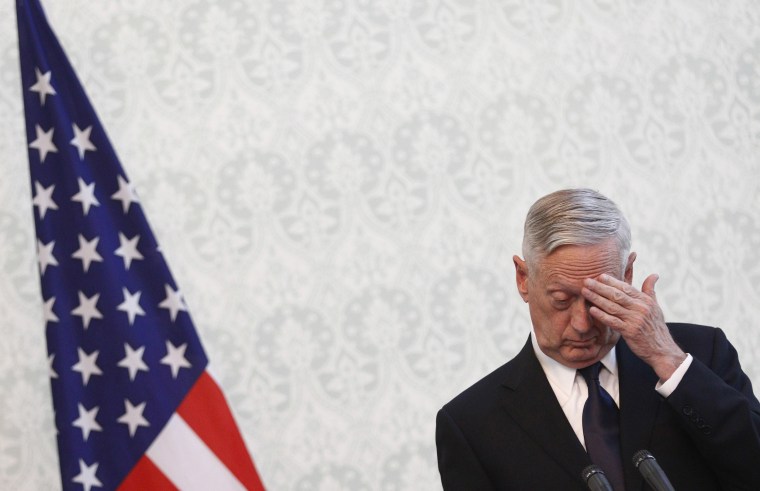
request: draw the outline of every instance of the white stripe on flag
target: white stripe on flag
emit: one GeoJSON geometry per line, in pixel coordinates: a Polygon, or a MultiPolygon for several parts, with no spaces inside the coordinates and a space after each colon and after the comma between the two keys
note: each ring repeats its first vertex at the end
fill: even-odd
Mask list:
{"type": "Polygon", "coordinates": [[[173,484],[184,491],[189,490],[205,491],[210,489],[219,490],[245,490],[243,486],[228,469],[176,412],[150,446],[146,453],[150,459],[173,484]]]}

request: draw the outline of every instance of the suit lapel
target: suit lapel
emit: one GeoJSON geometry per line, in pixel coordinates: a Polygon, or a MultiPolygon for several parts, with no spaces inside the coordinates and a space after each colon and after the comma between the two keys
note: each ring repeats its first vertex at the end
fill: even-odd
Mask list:
{"type": "MultiPolygon", "coordinates": [[[[585,451],[568,422],[534,353],[530,338],[522,350],[512,361],[502,384],[506,392],[502,400],[502,406],[518,425],[573,479],[580,479],[581,470],[591,463],[585,451]]],[[[636,451],[649,447],[656,418],[662,404],[662,399],[654,389],[658,379],[652,369],[631,352],[625,341],[621,339],[617,345],[617,352],[620,398],[621,446],[627,490],[643,489],[643,479],[633,466],[630,459],[636,451]]]]}
{"type": "Polygon", "coordinates": [[[503,398],[503,407],[513,419],[543,450],[547,454],[574,479],[579,481],[583,469],[591,463],[583,447],[569,424],[535,355],[530,339],[511,363],[512,367],[503,383],[506,392],[503,398]]]}
{"type": "Polygon", "coordinates": [[[635,355],[622,338],[617,345],[617,354],[619,378],[620,396],[621,447],[626,481],[630,490],[642,489],[643,479],[633,466],[630,459],[635,452],[649,447],[655,420],[662,404],[662,398],[654,389],[658,379],[653,370],[635,355]]]}

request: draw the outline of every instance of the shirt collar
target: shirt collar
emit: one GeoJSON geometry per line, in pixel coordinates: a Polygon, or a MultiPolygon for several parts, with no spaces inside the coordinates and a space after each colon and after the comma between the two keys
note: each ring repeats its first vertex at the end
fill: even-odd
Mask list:
{"type": "MultiPolygon", "coordinates": [[[[540,364],[550,383],[555,389],[555,393],[561,406],[570,397],[575,381],[577,370],[564,365],[545,354],[540,348],[537,342],[535,333],[532,331],[531,336],[532,346],[540,364]]],[[[601,360],[604,367],[617,379],[618,374],[618,370],[616,354],[616,349],[612,348],[601,360]]]]}

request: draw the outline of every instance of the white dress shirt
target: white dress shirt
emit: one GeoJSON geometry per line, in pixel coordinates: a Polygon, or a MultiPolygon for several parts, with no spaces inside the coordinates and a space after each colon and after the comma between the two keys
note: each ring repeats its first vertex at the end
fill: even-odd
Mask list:
{"type": "MultiPolygon", "coordinates": [[[[537,343],[535,333],[532,333],[531,338],[534,351],[556,397],[571,426],[585,449],[585,440],[583,435],[582,420],[583,409],[588,395],[588,388],[586,382],[577,370],[565,366],[543,353],[537,343]]],[[[601,386],[610,394],[616,405],[620,407],[618,367],[615,349],[611,349],[601,360],[603,367],[600,371],[599,378],[601,386]]],[[[668,397],[678,385],[692,361],[692,356],[688,353],[686,358],[670,378],[664,383],[658,382],[654,389],[664,397],[668,397]]]]}

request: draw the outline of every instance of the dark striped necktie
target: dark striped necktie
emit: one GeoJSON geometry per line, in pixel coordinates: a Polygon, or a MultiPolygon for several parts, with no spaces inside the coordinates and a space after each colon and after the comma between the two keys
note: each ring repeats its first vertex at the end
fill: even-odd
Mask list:
{"type": "Polygon", "coordinates": [[[619,414],[617,406],[611,396],[601,385],[599,379],[599,372],[602,365],[600,361],[590,366],[579,370],[588,385],[588,397],[584,406],[582,419],[584,436],[587,452],[592,462],[600,466],[607,476],[615,491],[624,491],[624,481],[620,451],[619,424],[619,414]]]}

